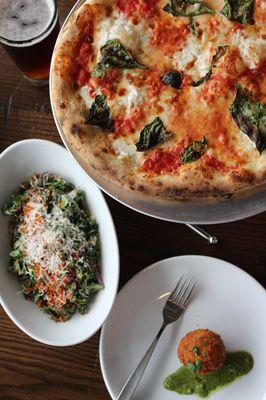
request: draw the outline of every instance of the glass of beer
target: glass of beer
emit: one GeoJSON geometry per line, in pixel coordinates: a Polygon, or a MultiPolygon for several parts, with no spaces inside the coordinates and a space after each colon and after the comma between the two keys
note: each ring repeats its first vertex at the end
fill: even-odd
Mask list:
{"type": "Polygon", "coordinates": [[[22,72],[26,79],[36,86],[43,86],[48,84],[49,80],[49,75],[50,63],[54,45],[60,29],[58,13],[56,1],[52,0],[0,0],[0,40],[7,52],[22,72]]]}

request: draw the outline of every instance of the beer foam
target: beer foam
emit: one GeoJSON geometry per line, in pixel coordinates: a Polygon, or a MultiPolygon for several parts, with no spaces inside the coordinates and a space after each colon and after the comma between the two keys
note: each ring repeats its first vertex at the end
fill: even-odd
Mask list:
{"type": "Polygon", "coordinates": [[[17,42],[17,45],[35,39],[45,32],[52,22],[55,14],[55,5],[54,1],[50,0],[0,0],[0,36],[8,41],[17,42]]]}

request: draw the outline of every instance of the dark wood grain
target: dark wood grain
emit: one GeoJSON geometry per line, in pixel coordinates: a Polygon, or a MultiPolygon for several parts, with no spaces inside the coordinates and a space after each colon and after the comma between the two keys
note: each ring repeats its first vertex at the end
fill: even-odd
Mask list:
{"type": "MultiPolygon", "coordinates": [[[[167,257],[186,254],[201,254],[220,258],[238,265],[253,276],[266,287],[265,249],[266,245],[266,213],[262,214],[244,221],[221,225],[207,227],[208,231],[219,237],[219,245],[211,246],[186,228],[185,226],[152,219],[132,211],[107,197],[107,201],[113,216],[119,239],[121,259],[121,272],[120,287],[136,273],[151,263],[167,257]]],[[[14,325],[0,307],[0,400],[101,400],[110,399],[103,382],[100,369],[98,354],[99,333],[83,344],[68,348],[55,348],[39,344],[28,337],[14,325]]],[[[0,151],[19,140],[29,138],[43,138],[61,143],[51,113],[47,88],[39,89],[33,87],[26,82],[0,46],[0,151]],[[9,101],[12,95],[11,109],[8,123],[4,124],[4,111],[9,101]]],[[[59,1],[61,20],[65,17],[74,1],[59,1]]]]}

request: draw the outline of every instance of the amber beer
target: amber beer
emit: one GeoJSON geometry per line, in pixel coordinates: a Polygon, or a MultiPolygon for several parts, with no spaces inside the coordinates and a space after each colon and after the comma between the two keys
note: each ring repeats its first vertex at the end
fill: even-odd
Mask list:
{"type": "Polygon", "coordinates": [[[50,63],[53,50],[60,28],[56,1],[50,0],[0,0],[0,41],[6,50],[29,81],[36,85],[44,85],[48,83],[50,63]]]}

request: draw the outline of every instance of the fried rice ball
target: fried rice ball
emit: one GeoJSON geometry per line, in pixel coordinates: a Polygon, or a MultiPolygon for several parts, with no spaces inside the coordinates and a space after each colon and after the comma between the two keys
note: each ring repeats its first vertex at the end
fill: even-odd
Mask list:
{"type": "Polygon", "coordinates": [[[225,346],[220,336],[214,332],[207,329],[199,329],[188,333],[185,337],[183,337],[179,344],[178,351],[178,356],[182,364],[183,364],[190,370],[199,374],[207,374],[212,373],[221,368],[225,360],[225,346]]]}

